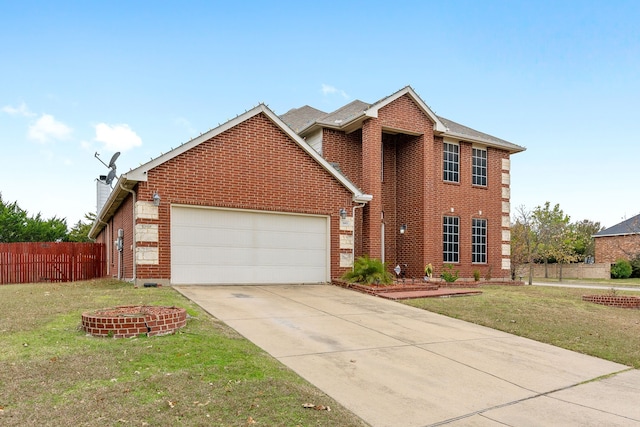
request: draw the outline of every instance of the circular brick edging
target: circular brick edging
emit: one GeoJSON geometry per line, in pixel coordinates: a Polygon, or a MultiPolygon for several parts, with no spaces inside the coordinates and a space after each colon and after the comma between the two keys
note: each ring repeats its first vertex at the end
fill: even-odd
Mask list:
{"type": "Polygon", "coordinates": [[[640,309],[640,297],[636,296],[596,295],[583,295],[581,300],[585,301],[608,306],[623,308],[633,308],[640,309]]]}
{"type": "Polygon", "coordinates": [[[82,313],[82,328],[89,334],[100,337],[129,338],[141,335],[154,336],[173,334],[178,329],[186,325],[187,314],[185,309],[177,307],[133,305],[129,306],[121,306],[82,313]]]}

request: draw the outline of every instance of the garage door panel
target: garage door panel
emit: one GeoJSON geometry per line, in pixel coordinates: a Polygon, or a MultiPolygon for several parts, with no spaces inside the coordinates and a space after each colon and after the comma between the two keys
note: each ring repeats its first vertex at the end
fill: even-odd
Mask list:
{"type": "Polygon", "coordinates": [[[192,283],[300,283],[323,282],[328,280],[328,217],[264,212],[182,207],[174,207],[172,212],[171,248],[172,282],[177,284],[192,283]]]}
{"type": "Polygon", "coordinates": [[[326,231],[321,233],[304,230],[297,232],[288,230],[284,232],[270,230],[238,229],[231,230],[218,228],[208,228],[189,226],[183,226],[180,235],[175,238],[174,245],[195,246],[237,247],[242,248],[262,247],[298,249],[306,249],[310,248],[325,250],[326,246],[326,231]]]}

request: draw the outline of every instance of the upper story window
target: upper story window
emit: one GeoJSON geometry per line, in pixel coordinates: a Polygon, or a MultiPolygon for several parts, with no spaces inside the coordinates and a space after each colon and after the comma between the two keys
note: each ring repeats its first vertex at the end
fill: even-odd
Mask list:
{"type": "Polygon", "coordinates": [[[459,182],[459,146],[456,144],[444,142],[443,153],[443,180],[450,182],[459,182]]]}
{"type": "Polygon", "coordinates": [[[443,261],[448,262],[455,263],[459,262],[459,218],[452,216],[443,216],[443,261]]]}
{"type": "Polygon", "coordinates": [[[487,223],[486,219],[474,219],[472,221],[472,263],[487,263],[487,223]]]}
{"type": "Polygon", "coordinates": [[[479,148],[472,148],[472,184],[479,186],[487,186],[487,150],[479,148]]]}

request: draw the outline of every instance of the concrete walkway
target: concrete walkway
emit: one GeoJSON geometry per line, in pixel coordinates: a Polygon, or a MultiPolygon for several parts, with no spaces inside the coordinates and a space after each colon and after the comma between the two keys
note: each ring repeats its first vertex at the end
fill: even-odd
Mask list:
{"type": "Polygon", "coordinates": [[[609,290],[613,289],[617,291],[625,291],[640,292],[640,287],[609,286],[597,284],[579,283],[570,283],[548,282],[533,282],[532,285],[535,286],[558,287],[571,288],[589,289],[600,290],[609,290]]]}
{"type": "Polygon", "coordinates": [[[175,286],[177,290],[259,346],[373,426],[427,426],[440,425],[463,426],[640,426],[640,372],[624,366],[465,322],[449,318],[380,298],[328,285],[270,286],[175,286]]]}

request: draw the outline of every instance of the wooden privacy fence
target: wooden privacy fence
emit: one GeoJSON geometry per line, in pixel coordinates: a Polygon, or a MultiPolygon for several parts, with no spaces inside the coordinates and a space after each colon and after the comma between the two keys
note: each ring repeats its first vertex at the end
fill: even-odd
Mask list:
{"type": "Polygon", "coordinates": [[[44,282],[66,282],[104,277],[106,270],[104,245],[96,243],[46,242],[38,242],[34,243],[0,243],[0,284],[44,282]]]}

